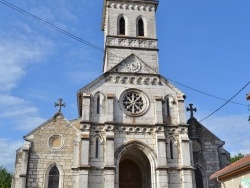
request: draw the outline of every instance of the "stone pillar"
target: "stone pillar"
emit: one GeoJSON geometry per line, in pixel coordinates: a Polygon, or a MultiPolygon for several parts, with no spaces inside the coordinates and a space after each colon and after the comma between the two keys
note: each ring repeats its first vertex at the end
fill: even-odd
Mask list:
{"type": "Polygon", "coordinates": [[[155,123],[157,124],[161,124],[163,123],[163,119],[162,104],[162,99],[163,101],[162,97],[155,97],[155,123]]]}
{"type": "Polygon", "coordinates": [[[109,122],[113,122],[114,120],[114,109],[113,111],[114,107],[114,95],[112,94],[107,94],[107,114],[106,119],[107,117],[106,121],[109,122]]]}
{"type": "Polygon", "coordinates": [[[82,131],[81,136],[81,140],[80,157],[80,165],[79,170],[80,168],[79,177],[79,188],[87,188],[88,186],[89,167],[89,147],[90,127],[90,123],[86,122],[81,122],[81,123],[80,127],[82,131]]]}
{"type": "Polygon", "coordinates": [[[157,180],[157,188],[163,188],[161,187],[167,188],[168,186],[168,177],[167,164],[166,147],[166,140],[165,136],[164,127],[163,126],[159,126],[158,128],[157,126],[157,154],[158,166],[156,170],[157,180]]]}
{"type": "Polygon", "coordinates": [[[90,121],[90,100],[91,98],[90,93],[83,93],[82,108],[82,120],[85,121],[90,121]]]}
{"type": "Polygon", "coordinates": [[[22,149],[22,157],[21,162],[20,175],[19,184],[19,188],[25,188],[26,186],[27,172],[27,168],[29,156],[29,150],[31,145],[30,142],[27,141],[26,140],[22,149]]]}
{"type": "Polygon", "coordinates": [[[179,144],[180,142],[180,159],[182,171],[181,174],[182,180],[182,184],[183,188],[193,188],[193,180],[192,173],[193,169],[191,163],[191,162],[190,143],[187,132],[187,127],[180,127],[179,144]]]}
{"type": "Polygon", "coordinates": [[[115,184],[115,173],[114,156],[114,125],[112,124],[107,124],[107,122],[105,126],[106,134],[106,141],[105,158],[105,165],[104,169],[105,179],[105,188],[114,188],[115,184]]]}
{"type": "Polygon", "coordinates": [[[179,124],[186,124],[186,112],[185,107],[184,100],[183,96],[177,96],[178,101],[179,115],[179,124]]]}
{"type": "Polygon", "coordinates": [[[73,168],[78,168],[80,163],[79,157],[80,153],[79,154],[80,150],[80,144],[81,138],[80,134],[77,134],[74,140],[73,139],[74,145],[74,155],[73,168]]]}

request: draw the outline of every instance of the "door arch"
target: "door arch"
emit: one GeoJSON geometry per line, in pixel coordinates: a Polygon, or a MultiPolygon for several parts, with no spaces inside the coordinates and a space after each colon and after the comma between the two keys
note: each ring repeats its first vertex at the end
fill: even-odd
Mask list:
{"type": "Polygon", "coordinates": [[[124,159],[126,160],[121,161],[119,165],[119,188],[143,188],[142,173],[141,169],[140,168],[136,163],[129,159],[124,159]]]}
{"type": "MultiPolygon", "coordinates": [[[[115,177],[115,187],[118,188],[125,188],[121,186],[123,185],[123,182],[122,175],[120,175],[121,171],[120,168],[123,168],[123,161],[124,163],[124,164],[129,163],[131,164],[127,164],[132,166],[130,167],[136,169],[137,173],[141,173],[141,179],[142,179],[140,187],[136,186],[136,188],[155,188],[156,186],[156,176],[155,172],[156,160],[156,156],[152,149],[143,143],[139,141],[133,141],[123,145],[116,150],[115,155],[116,174],[115,177]],[[122,184],[120,185],[120,180],[122,184]]],[[[140,181],[138,181],[134,183],[138,183],[140,181]]],[[[129,187],[124,187],[127,188],[131,188],[129,187]]]]}

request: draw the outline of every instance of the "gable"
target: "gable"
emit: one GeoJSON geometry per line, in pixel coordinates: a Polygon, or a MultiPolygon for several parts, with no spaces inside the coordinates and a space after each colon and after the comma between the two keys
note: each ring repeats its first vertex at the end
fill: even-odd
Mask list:
{"type": "Polygon", "coordinates": [[[33,139],[34,135],[39,134],[40,131],[41,133],[41,130],[52,130],[56,132],[57,130],[55,129],[59,129],[60,131],[64,129],[66,129],[70,128],[73,132],[73,128],[76,133],[78,129],[71,124],[67,119],[65,119],[62,113],[59,112],[42,124],[36,128],[26,135],[25,134],[24,139],[33,139]]]}
{"type": "Polygon", "coordinates": [[[114,67],[109,71],[107,72],[119,72],[123,73],[127,72],[132,73],[137,73],[152,74],[156,74],[156,72],[152,69],[139,58],[136,55],[132,54],[131,55],[127,57],[127,58],[123,60],[114,67]]]}

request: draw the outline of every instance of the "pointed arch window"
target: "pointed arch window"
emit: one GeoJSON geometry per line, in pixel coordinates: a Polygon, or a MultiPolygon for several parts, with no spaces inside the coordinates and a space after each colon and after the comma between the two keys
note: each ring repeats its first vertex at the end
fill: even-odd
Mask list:
{"type": "Polygon", "coordinates": [[[173,159],[174,158],[173,149],[173,143],[171,139],[170,144],[170,158],[173,159]]]}
{"type": "Polygon", "coordinates": [[[138,23],[138,36],[144,36],[144,23],[141,17],[140,20],[139,18],[137,25],[138,23]]]}
{"type": "Polygon", "coordinates": [[[121,35],[125,35],[125,20],[123,16],[119,19],[119,34],[121,35]]]}
{"type": "Polygon", "coordinates": [[[53,166],[50,171],[49,174],[48,184],[48,188],[59,188],[59,171],[57,167],[55,166],[53,166]]]}
{"type": "Polygon", "coordinates": [[[99,140],[98,137],[95,141],[95,158],[99,158],[99,140]]]}
{"type": "Polygon", "coordinates": [[[96,113],[99,114],[100,114],[100,95],[97,96],[96,109],[96,113]]]}

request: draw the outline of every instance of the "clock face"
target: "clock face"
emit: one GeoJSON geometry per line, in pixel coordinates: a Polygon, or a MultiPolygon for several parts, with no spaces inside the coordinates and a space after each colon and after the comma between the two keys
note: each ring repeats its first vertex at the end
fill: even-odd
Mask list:
{"type": "Polygon", "coordinates": [[[141,63],[137,61],[128,61],[126,64],[127,70],[131,72],[138,72],[141,68],[141,63]]]}

